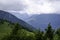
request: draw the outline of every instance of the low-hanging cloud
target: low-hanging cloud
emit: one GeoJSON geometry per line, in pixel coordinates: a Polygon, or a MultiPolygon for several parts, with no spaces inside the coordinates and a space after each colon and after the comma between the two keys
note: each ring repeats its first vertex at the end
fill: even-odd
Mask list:
{"type": "Polygon", "coordinates": [[[24,13],[25,12],[29,14],[34,14],[37,13],[35,14],[46,13],[56,13],[56,12],[60,13],[60,1],[58,0],[0,0],[0,10],[9,10],[18,11],[22,11],[24,13]]]}
{"type": "Polygon", "coordinates": [[[25,5],[20,2],[22,1],[16,0],[0,0],[0,10],[13,10],[17,11],[25,9],[25,5]]]}

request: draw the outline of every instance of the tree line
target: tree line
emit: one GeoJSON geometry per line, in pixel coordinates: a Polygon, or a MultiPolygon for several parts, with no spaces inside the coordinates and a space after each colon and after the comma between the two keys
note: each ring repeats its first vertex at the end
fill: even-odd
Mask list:
{"type": "MultiPolygon", "coordinates": [[[[39,30],[35,30],[31,32],[23,28],[22,25],[21,25],[17,23],[13,23],[9,22],[9,23],[15,26],[12,28],[12,30],[9,35],[5,35],[1,40],[60,40],[60,28],[57,28],[57,30],[51,28],[53,27],[51,26],[49,22],[47,29],[46,27],[45,31],[40,31],[40,28],[39,30]]],[[[5,22],[7,22],[9,21],[4,20],[1,20],[0,23],[0,25],[4,23],[5,22]]],[[[9,24],[8,23],[8,25],[9,25],[9,24]]]]}

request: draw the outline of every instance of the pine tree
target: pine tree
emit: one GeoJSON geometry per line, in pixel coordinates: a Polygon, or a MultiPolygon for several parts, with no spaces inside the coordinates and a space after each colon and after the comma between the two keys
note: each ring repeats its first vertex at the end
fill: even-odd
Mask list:
{"type": "Polygon", "coordinates": [[[11,35],[8,35],[1,39],[4,40],[20,40],[20,37],[16,34],[18,34],[18,30],[20,29],[20,25],[18,24],[19,23],[15,24],[15,26],[10,34],[11,35]]]}
{"type": "Polygon", "coordinates": [[[53,31],[51,24],[50,26],[50,22],[48,25],[48,29],[47,27],[45,35],[46,37],[47,38],[50,40],[53,40],[54,33],[54,29],[53,31]]]}
{"type": "Polygon", "coordinates": [[[43,40],[43,31],[42,33],[39,29],[35,34],[36,40],[43,40]]]}

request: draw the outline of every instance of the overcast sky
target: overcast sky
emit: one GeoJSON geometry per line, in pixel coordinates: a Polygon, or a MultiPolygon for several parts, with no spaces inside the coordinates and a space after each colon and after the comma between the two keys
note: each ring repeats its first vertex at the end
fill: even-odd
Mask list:
{"type": "Polygon", "coordinates": [[[47,13],[60,13],[60,1],[58,0],[0,0],[0,10],[4,10],[15,11],[21,11],[23,14],[25,12],[29,14],[34,14],[47,13]]]}

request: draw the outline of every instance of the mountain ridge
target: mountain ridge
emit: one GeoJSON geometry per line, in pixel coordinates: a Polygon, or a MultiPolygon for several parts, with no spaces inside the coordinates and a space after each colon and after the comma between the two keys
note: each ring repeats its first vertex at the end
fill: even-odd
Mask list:
{"type": "Polygon", "coordinates": [[[28,18],[27,22],[33,26],[34,27],[38,29],[39,28],[41,28],[41,30],[45,30],[43,29],[47,28],[48,24],[51,23],[52,28],[55,29],[60,27],[60,14],[42,14],[38,15],[34,15],[29,18],[28,18]]]}
{"type": "Polygon", "coordinates": [[[23,28],[26,28],[30,30],[34,30],[36,28],[34,28],[30,25],[24,21],[11,14],[11,13],[0,10],[0,19],[2,19],[10,21],[13,23],[18,23],[23,26],[25,27],[23,28]]]}

